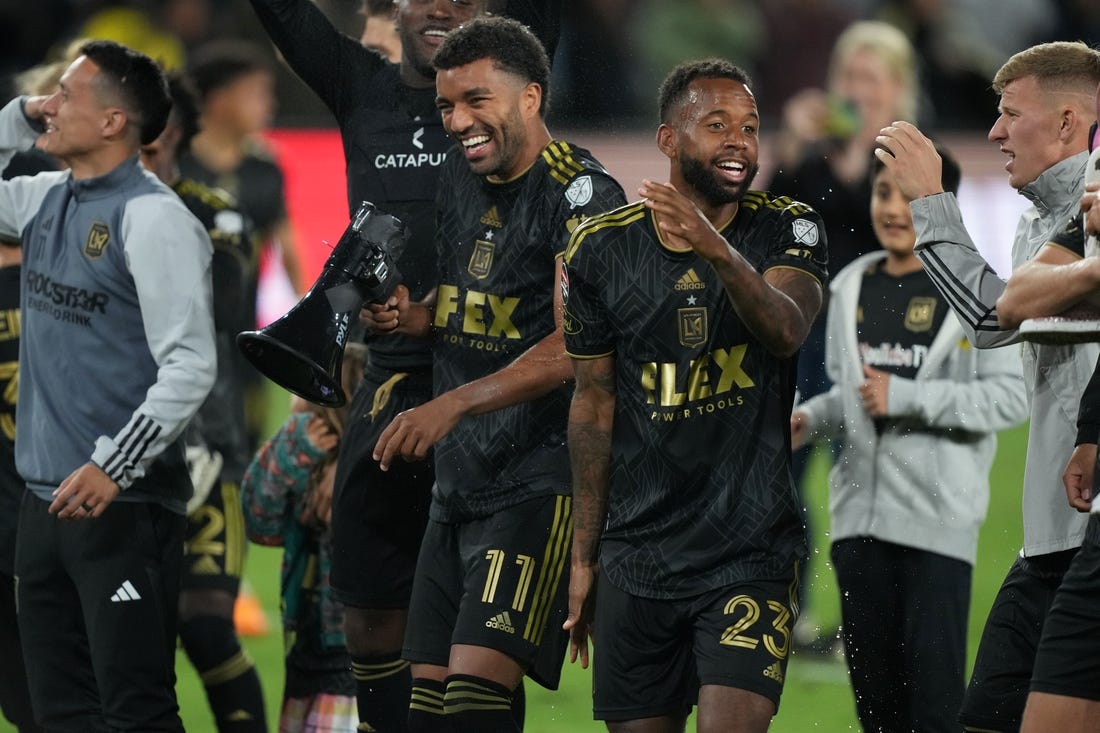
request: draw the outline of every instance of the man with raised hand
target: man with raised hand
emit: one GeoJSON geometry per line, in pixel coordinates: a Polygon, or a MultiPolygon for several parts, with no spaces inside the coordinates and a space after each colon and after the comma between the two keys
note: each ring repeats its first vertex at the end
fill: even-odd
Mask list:
{"type": "Polygon", "coordinates": [[[821,218],[806,205],[749,188],[758,168],[760,117],[747,73],[727,61],[716,59],[681,63],[661,84],[657,146],[671,162],[668,183],[644,182],[638,193],[646,199],[588,221],[573,234],[567,254],[566,343],[576,374],[576,389],[568,421],[575,503],[568,628],[572,637],[572,656],[587,664],[589,629],[595,618],[594,709],[611,731],[680,732],[693,705],[698,704],[698,730],[704,733],[748,733],[766,730],[779,705],[797,613],[797,566],[807,551],[798,495],[790,474],[790,418],[794,397],[795,358],[821,305],[828,252],[821,218]]]}
{"type": "Polygon", "coordinates": [[[191,489],[180,435],[214,383],[216,367],[210,281],[211,243],[202,226],[172,191],[141,167],[138,152],[163,130],[170,106],[164,74],[150,58],[110,41],[85,43],[52,96],[13,99],[0,113],[0,165],[15,151],[33,143],[66,163],[70,169],[0,182],[0,236],[21,238],[24,246],[17,467],[28,488],[20,512],[15,566],[20,625],[36,719],[49,730],[182,731],[174,691],[175,622],[186,505],[191,489]]]}
{"type": "MultiPolygon", "coordinates": [[[[349,214],[365,199],[408,226],[409,238],[397,265],[414,302],[425,298],[436,281],[435,231],[437,183],[453,142],[444,131],[436,105],[434,56],[446,33],[487,11],[487,0],[396,0],[392,5],[401,42],[401,61],[394,64],[339,31],[310,0],[251,0],[256,13],[288,64],[331,110],[339,127],[346,163],[349,214]]],[[[336,597],[345,605],[347,645],[352,658],[363,730],[402,730],[408,706],[409,670],[401,655],[415,565],[426,522],[434,473],[431,459],[399,462],[383,473],[371,456],[379,435],[396,415],[432,399],[432,348],[427,340],[397,336],[384,339],[368,339],[369,365],[351,400],[347,430],[337,468],[332,524],[334,551],[331,583],[336,597]]],[[[545,42],[555,41],[560,0],[510,0],[503,11],[523,18],[545,42]]]]}
{"type": "MultiPolygon", "coordinates": [[[[884,147],[876,152],[909,199],[917,235],[916,252],[928,274],[957,315],[971,343],[980,348],[992,348],[1020,341],[1018,326],[1025,316],[1012,302],[1012,290],[1019,290],[1044,263],[1065,263],[1074,255],[1051,241],[1077,213],[1100,74],[1100,52],[1083,43],[1057,42],[1036,45],[1012,56],[995,75],[992,88],[1000,95],[999,114],[987,136],[1007,155],[1008,183],[1033,203],[1020,217],[1012,251],[1013,273],[1006,284],[979,254],[964,226],[956,197],[942,189],[940,160],[931,141],[909,122],[898,122],[882,130],[878,140],[884,147]]],[[[1057,589],[1085,535],[1086,518],[1067,505],[1060,479],[1074,450],[1079,400],[1100,353],[1098,345],[1023,343],[1025,385],[1030,396],[1030,424],[1023,482],[1023,548],[1005,579],[988,616],[959,718],[967,730],[1018,731],[1032,679],[1041,632],[1057,589]]],[[[1048,288],[1039,298],[1058,298],[1057,288],[1048,288]]]]}
{"type": "Polygon", "coordinates": [[[481,17],[448,34],[435,57],[438,103],[445,130],[459,143],[447,160],[440,183],[436,298],[430,303],[412,304],[401,287],[389,308],[373,306],[374,329],[433,337],[435,398],[395,417],[380,437],[373,453],[383,469],[399,467],[403,459],[423,459],[434,445],[436,478],[428,525],[417,566],[404,653],[413,666],[414,686],[410,717],[416,731],[502,732],[521,730],[508,710],[525,674],[546,687],[557,688],[564,649],[565,581],[570,540],[570,487],[565,437],[571,373],[561,331],[561,260],[570,232],[587,217],[625,203],[621,188],[587,150],[551,136],[545,124],[549,62],[539,40],[518,21],[481,17]]]}

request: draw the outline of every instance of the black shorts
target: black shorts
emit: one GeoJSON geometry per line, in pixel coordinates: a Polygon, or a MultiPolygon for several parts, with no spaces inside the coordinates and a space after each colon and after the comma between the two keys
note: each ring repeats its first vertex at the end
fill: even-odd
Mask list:
{"type": "Polygon", "coordinates": [[[182,731],[173,688],[178,594],[185,518],[155,504],[115,500],[97,520],[65,521],[47,513],[49,502],[28,493],[21,505],[16,554],[17,596],[20,631],[32,700],[39,722],[48,730],[101,730],[130,731],[182,731]]]}
{"type": "Polygon", "coordinates": [[[397,414],[427,402],[432,397],[431,372],[395,373],[369,368],[354,395],[349,409],[347,431],[341,443],[335,478],[332,528],[333,557],[330,580],[334,596],[346,605],[362,608],[408,608],[418,553],[427,520],[434,474],[431,455],[423,462],[394,461],[388,471],[381,471],[372,454],[379,436],[397,414]]]}
{"type": "Polygon", "coordinates": [[[456,524],[429,521],[416,573],[403,656],[411,662],[448,667],[451,646],[458,644],[485,647],[505,653],[527,668],[527,675],[547,689],[557,689],[568,636],[561,628],[567,613],[568,569],[572,535],[571,497],[551,496],[529,500],[483,519],[456,524]]]}
{"type": "Polygon", "coordinates": [[[201,505],[187,517],[187,524],[181,580],[181,590],[222,590],[234,596],[238,593],[246,544],[246,533],[238,484],[222,481],[215,486],[201,505]]]}
{"type": "Polygon", "coordinates": [[[992,605],[984,627],[970,681],[964,696],[959,721],[968,728],[992,730],[1019,730],[1026,702],[1042,628],[1057,589],[1077,550],[1073,549],[1026,558],[1018,557],[1010,569],[992,605]]]}
{"type": "Polygon", "coordinates": [[[1076,555],[1056,593],[1044,624],[1031,680],[1031,690],[1051,694],[1100,701],[1100,536],[1100,517],[1093,515],[1089,521],[1089,529],[1084,543],[1076,555]]]}
{"type": "Polygon", "coordinates": [[[750,691],[767,697],[778,707],[790,651],[790,638],[797,611],[797,579],[794,565],[789,577],[746,581],[694,597],[663,601],[631,595],[603,579],[596,596],[593,672],[594,718],[607,721],[626,721],[661,716],[685,716],[696,702],[700,685],[718,685],[750,691]]]}

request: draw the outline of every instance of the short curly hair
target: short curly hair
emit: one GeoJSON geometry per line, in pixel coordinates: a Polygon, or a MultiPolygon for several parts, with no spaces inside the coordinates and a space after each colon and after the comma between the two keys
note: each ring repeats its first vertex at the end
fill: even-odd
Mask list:
{"type": "Polygon", "coordinates": [[[748,88],[752,87],[751,79],[747,72],[725,59],[712,58],[683,62],[673,69],[663,81],[659,90],[659,107],[660,121],[666,124],[671,122],[672,111],[681,104],[691,83],[697,79],[728,79],[742,83],[748,88]]]}
{"type": "Polygon", "coordinates": [[[484,59],[491,59],[495,68],[540,85],[542,94],[539,112],[545,117],[549,103],[549,87],[550,65],[543,45],[530,29],[515,20],[498,16],[484,16],[474,19],[449,32],[435,54],[432,63],[437,71],[449,70],[484,59]]]}

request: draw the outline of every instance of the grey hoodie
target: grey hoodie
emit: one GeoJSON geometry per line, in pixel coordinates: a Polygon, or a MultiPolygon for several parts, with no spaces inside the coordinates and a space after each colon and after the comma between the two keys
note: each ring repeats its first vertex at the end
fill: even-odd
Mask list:
{"type": "MultiPolygon", "coordinates": [[[[102,177],[74,181],[68,172],[52,172],[0,182],[0,236],[20,238],[24,244],[21,292],[22,328],[16,452],[17,468],[35,495],[50,501],[53,490],[74,470],[91,460],[125,490],[118,498],[124,501],[155,501],[181,513],[191,490],[177,439],[213,385],[216,368],[210,273],[212,246],[203,227],[172,191],[143,169],[136,155],[102,177]]],[[[16,99],[0,110],[0,169],[15,151],[32,146],[38,135],[22,112],[22,100],[16,99]]]]}

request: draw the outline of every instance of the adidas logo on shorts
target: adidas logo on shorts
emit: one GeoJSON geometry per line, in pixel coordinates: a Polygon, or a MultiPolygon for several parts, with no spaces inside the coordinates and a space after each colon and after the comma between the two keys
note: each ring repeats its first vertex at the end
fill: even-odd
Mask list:
{"type": "Polygon", "coordinates": [[[505,611],[497,615],[485,622],[485,627],[500,630],[511,635],[515,633],[515,628],[512,623],[509,614],[505,611]]]}
{"type": "Polygon", "coordinates": [[[140,600],[141,596],[129,580],[125,580],[122,584],[110,598],[111,602],[124,602],[140,600]]]}
{"type": "Polygon", "coordinates": [[[784,676],[781,664],[777,661],[768,667],[763,671],[763,675],[774,680],[780,684],[783,684],[784,680],[784,676]]]}

